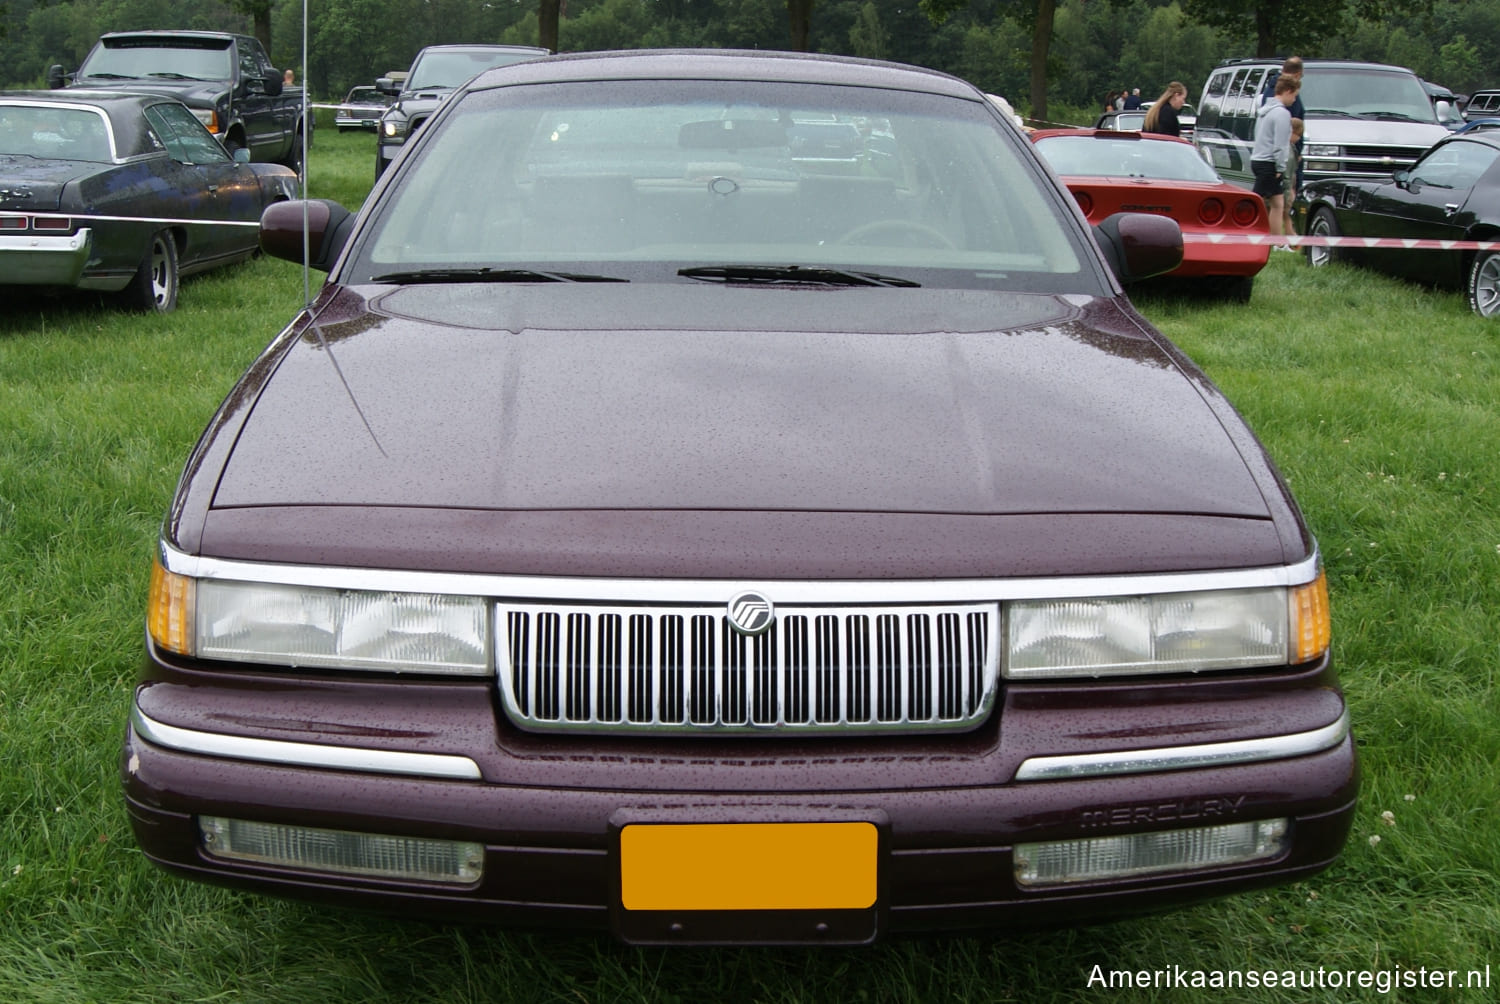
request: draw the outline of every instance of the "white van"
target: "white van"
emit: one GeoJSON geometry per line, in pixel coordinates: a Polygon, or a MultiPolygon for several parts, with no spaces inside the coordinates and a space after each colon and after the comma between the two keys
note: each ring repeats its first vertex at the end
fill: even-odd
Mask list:
{"type": "MultiPolygon", "coordinates": [[[[1347,60],[1306,59],[1300,95],[1305,111],[1302,173],[1304,183],[1326,178],[1358,179],[1388,177],[1396,171],[1410,167],[1421,154],[1449,132],[1437,120],[1434,109],[1418,77],[1407,68],[1347,60]]],[[[1211,72],[1200,99],[1194,141],[1204,159],[1227,180],[1248,186],[1253,184],[1250,160],[1256,118],[1266,80],[1280,72],[1280,59],[1234,59],[1223,62],[1211,72]]]]}

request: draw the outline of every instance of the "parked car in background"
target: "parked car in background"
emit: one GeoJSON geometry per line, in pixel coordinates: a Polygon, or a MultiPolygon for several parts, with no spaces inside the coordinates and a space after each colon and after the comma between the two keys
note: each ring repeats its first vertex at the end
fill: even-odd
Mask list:
{"type": "MultiPolygon", "coordinates": [[[[1169,136],[1102,129],[1039,130],[1032,135],[1040,153],[1067,186],[1090,224],[1096,225],[1119,212],[1151,212],[1174,219],[1186,237],[1215,234],[1269,235],[1269,222],[1264,204],[1258,196],[1223,181],[1202,160],[1189,142],[1169,136]]],[[[1196,280],[1200,287],[1233,299],[1249,301],[1255,276],[1268,262],[1269,245],[1237,241],[1185,240],[1182,265],[1167,274],[1168,278],[1196,280]]]]}
{"type": "Polygon", "coordinates": [[[387,77],[378,78],[376,87],[392,99],[378,121],[375,174],[377,180],[403,146],[457,87],[482,70],[547,55],[547,48],[505,45],[436,45],[427,47],[419,52],[404,80],[387,77]]]}
{"type": "Polygon", "coordinates": [[[1456,131],[1464,126],[1466,120],[1460,110],[1458,96],[1448,87],[1425,80],[1420,81],[1432,104],[1437,121],[1450,131],[1456,131]]]}
{"type": "Polygon", "coordinates": [[[257,224],[266,205],[298,197],[298,175],[284,166],[235,162],[178,99],[162,95],[90,90],[0,92],[0,286],[116,292],[127,307],[166,312],[177,303],[179,277],[247,259],[258,250],[257,224]]]}
{"type": "MultiPolygon", "coordinates": [[[[1451,136],[1433,147],[1414,165],[1380,181],[1345,182],[1328,180],[1308,185],[1295,208],[1302,232],[1319,236],[1373,237],[1451,241],[1496,241],[1500,232],[1500,131],[1474,131],[1451,136]]],[[[1309,246],[1306,251],[1310,265],[1321,266],[1335,260],[1345,260],[1418,281],[1467,290],[1470,307],[1482,317],[1500,315],[1500,251],[1413,249],[1399,246],[1366,248],[1309,246]]]]}
{"type": "MultiPolygon", "coordinates": [[[[1345,60],[1306,59],[1300,95],[1306,114],[1301,166],[1305,183],[1330,178],[1351,180],[1380,178],[1412,164],[1434,143],[1449,133],[1438,121],[1421,81],[1408,68],[1345,60]]],[[[1280,70],[1281,60],[1233,59],[1220,64],[1210,74],[1200,99],[1194,141],[1203,156],[1226,180],[1249,187],[1254,183],[1249,160],[1265,81],[1280,70]]]]}
{"type": "MultiPolygon", "coordinates": [[[[1150,106],[1135,109],[1100,113],[1093,128],[1117,131],[1139,131],[1143,128],[1146,114],[1150,106]]],[[[1191,141],[1196,127],[1196,112],[1192,103],[1184,103],[1178,115],[1182,139],[1191,141]]]]}
{"type": "Polygon", "coordinates": [[[260,42],[252,36],[210,31],[151,30],[107,33],[101,36],[74,75],[66,75],[61,64],[49,68],[48,87],[127,89],[170,95],[181,100],[232,157],[240,149],[248,150],[251,161],[281,163],[300,172],[305,139],[312,139],[313,119],[305,107],[303,87],[283,85],[283,71],[274,67],[260,42]]]}
{"type": "Polygon", "coordinates": [[[1487,118],[1500,117],[1500,89],[1487,89],[1474,92],[1464,106],[1463,111],[1464,117],[1470,121],[1487,118]]]}
{"type": "Polygon", "coordinates": [[[1091,230],[1022,132],[972,84],[926,69],[808,54],[673,51],[569,54],[489,70],[455,89],[354,216],[324,200],[273,207],[261,220],[264,250],[300,260],[306,239],[329,280],[240,381],[192,453],[165,521],[152,576],[146,657],[120,765],[129,818],[146,857],[182,875],[267,892],[431,915],[610,932],[628,943],[840,944],[938,928],[1075,923],[1306,877],[1336,859],[1353,818],[1357,759],[1332,662],[1326,586],[1316,543],[1264,449],[1210,380],[1133,309],[1117,282],[1177,266],[1182,232],[1167,216],[1120,213],[1091,230]],[[796,124],[851,120],[882,136],[886,166],[793,157],[796,124]]]}
{"type": "Polygon", "coordinates": [[[348,130],[376,131],[380,117],[394,99],[374,86],[353,86],[335,113],[335,126],[341,132],[348,130]]]}

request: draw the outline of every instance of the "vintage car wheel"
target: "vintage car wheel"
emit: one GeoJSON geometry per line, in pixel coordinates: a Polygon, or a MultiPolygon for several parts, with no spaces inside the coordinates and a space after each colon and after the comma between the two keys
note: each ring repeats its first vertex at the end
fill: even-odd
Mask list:
{"type": "Polygon", "coordinates": [[[1480,252],[1474,259],[1470,267],[1467,285],[1469,305],[1474,312],[1482,317],[1493,317],[1500,313],[1500,252],[1480,252]]]}
{"type": "Polygon", "coordinates": [[[138,267],[136,274],[122,294],[128,306],[138,310],[165,313],[174,309],[177,302],[179,283],[179,268],[175,242],[168,231],[162,230],[153,235],[146,255],[138,267]]]}
{"type": "Polygon", "coordinates": [[[945,234],[933,227],[919,222],[897,218],[891,218],[872,221],[855,227],[836,239],[837,244],[861,244],[864,239],[880,234],[906,233],[924,238],[923,246],[934,246],[946,249],[955,249],[955,245],[945,234]]]}
{"type": "MultiPolygon", "coordinates": [[[[1321,237],[1335,237],[1340,235],[1340,230],[1332,211],[1323,206],[1314,212],[1308,227],[1307,235],[1321,237]]],[[[1309,265],[1313,267],[1320,267],[1342,258],[1335,248],[1313,245],[1306,248],[1306,254],[1309,265]]]]}

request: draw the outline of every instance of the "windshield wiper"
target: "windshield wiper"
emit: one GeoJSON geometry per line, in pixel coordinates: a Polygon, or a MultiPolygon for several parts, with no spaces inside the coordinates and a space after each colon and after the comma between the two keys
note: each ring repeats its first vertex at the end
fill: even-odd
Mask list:
{"type": "Polygon", "coordinates": [[[919,287],[920,283],[906,279],[867,272],[847,271],[817,266],[786,265],[782,266],[740,265],[722,265],[679,269],[677,274],[688,278],[729,283],[771,284],[784,283],[844,286],[919,287]]]}
{"type": "Polygon", "coordinates": [[[1399,112],[1389,111],[1373,111],[1358,114],[1360,118],[1377,121],[1431,122],[1429,120],[1399,112]]]}
{"type": "Polygon", "coordinates": [[[440,268],[393,272],[371,277],[373,282],[401,284],[493,282],[505,283],[546,282],[629,282],[625,278],[596,275],[541,271],[526,269],[494,269],[487,267],[474,268],[440,268]]]}
{"type": "Polygon", "coordinates": [[[1354,118],[1359,117],[1354,114],[1344,110],[1327,108],[1312,108],[1304,110],[1304,114],[1309,115],[1317,115],[1327,117],[1354,118]]]}
{"type": "Polygon", "coordinates": [[[201,78],[170,71],[160,71],[147,74],[150,77],[185,80],[201,80],[201,78]]]}
{"type": "Polygon", "coordinates": [[[129,80],[140,79],[139,77],[109,72],[94,72],[84,75],[88,78],[92,78],[122,80],[129,80]]]}

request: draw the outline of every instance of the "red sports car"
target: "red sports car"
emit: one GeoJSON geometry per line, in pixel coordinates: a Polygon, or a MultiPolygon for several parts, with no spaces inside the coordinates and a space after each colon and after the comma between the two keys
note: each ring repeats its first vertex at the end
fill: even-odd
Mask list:
{"type": "Polygon", "coordinates": [[[1153,213],[1172,217],[1184,233],[1183,263],[1168,277],[1201,280],[1230,298],[1248,301],[1255,276],[1266,264],[1270,245],[1239,240],[1211,241],[1206,235],[1269,234],[1268,216],[1263,201],[1251,192],[1223,181],[1200,157],[1189,142],[1163,135],[1096,129],[1041,130],[1032,135],[1040,153],[1069,188],[1091,225],[1119,212],[1153,213]]]}

